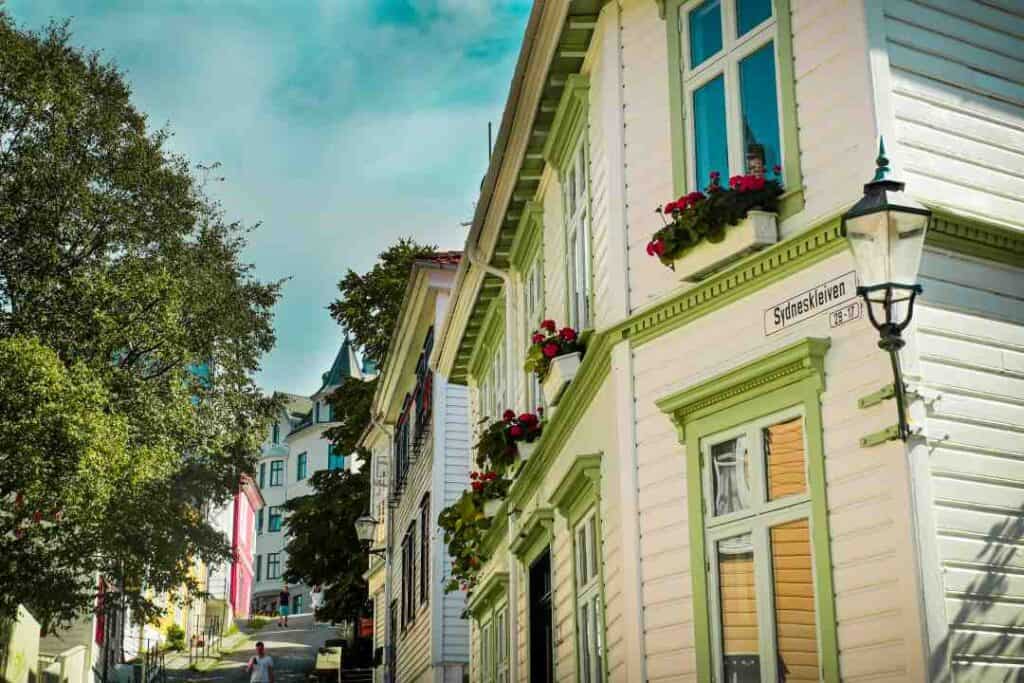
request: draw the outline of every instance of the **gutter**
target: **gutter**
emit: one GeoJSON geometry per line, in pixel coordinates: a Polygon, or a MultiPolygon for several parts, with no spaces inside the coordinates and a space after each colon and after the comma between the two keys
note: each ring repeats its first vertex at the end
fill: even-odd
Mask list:
{"type": "Polygon", "coordinates": [[[465,252],[471,264],[478,267],[485,273],[501,279],[505,298],[505,328],[504,333],[506,374],[507,382],[506,386],[507,396],[511,405],[505,406],[502,410],[506,408],[514,408],[514,398],[517,393],[515,384],[517,375],[513,365],[514,361],[515,318],[514,303],[512,295],[512,280],[508,271],[502,271],[490,265],[485,261],[480,260],[481,256],[476,248],[465,250],[465,252]]]}

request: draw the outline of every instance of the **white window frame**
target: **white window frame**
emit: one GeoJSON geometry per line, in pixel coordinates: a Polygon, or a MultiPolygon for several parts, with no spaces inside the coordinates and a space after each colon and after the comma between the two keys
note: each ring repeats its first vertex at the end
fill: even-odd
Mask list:
{"type": "Polygon", "coordinates": [[[589,156],[586,131],[584,128],[573,145],[573,151],[560,174],[565,239],[567,317],[569,326],[579,330],[585,329],[593,325],[592,296],[593,284],[590,223],[591,219],[589,169],[589,156]]]}
{"type": "MultiPolygon", "coordinates": [[[[539,252],[524,271],[523,290],[525,334],[525,342],[528,349],[532,344],[532,336],[538,329],[544,314],[544,275],[543,260],[539,252]]],[[[543,394],[540,381],[535,373],[529,372],[524,384],[525,390],[525,410],[532,412],[539,407],[545,407],[543,394]]]]}
{"type": "Polygon", "coordinates": [[[580,683],[601,683],[604,679],[604,650],[602,587],[600,566],[601,560],[600,530],[595,507],[583,516],[573,527],[576,621],[576,641],[577,661],[580,683]]]}
{"type": "Polygon", "coordinates": [[[677,21],[679,33],[682,95],[686,128],[687,182],[690,190],[703,190],[710,179],[696,177],[696,141],[693,96],[694,92],[720,75],[724,75],[728,160],[729,166],[728,173],[723,172],[722,184],[727,183],[727,176],[745,173],[745,151],[743,147],[743,129],[740,93],[739,62],[772,41],[775,55],[775,85],[777,113],[779,123],[780,159],[781,165],[785,165],[782,124],[782,96],[780,83],[776,8],[773,0],[771,16],[739,38],[736,34],[736,0],[720,0],[722,27],[722,48],[695,68],[691,64],[688,12],[702,4],[705,0],[691,0],[680,6],[677,21]]]}
{"type": "Polygon", "coordinates": [[[819,590],[817,573],[814,569],[814,521],[812,515],[809,472],[809,450],[806,413],[802,406],[796,406],[701,438],[702,482],[706,504],[704,529],[708,551],[708,594],[714,680],[724,680],[722,628],[717,542],[749,533],[754,556],[754,565],[760,670],[761,680],[778,680],[778,664],[770,533],[772,528],[789,522],[807,519],[808,523],[808,539],[812,554],[812,576],[815,611],[815,633],[819,666],[823,660],[820,617],[817,609],[819,590]],[[768,501],[765,457],[762,434],[764,428],[798,418],[802,421],[806,492],[768,501]],[[714,498],[711,451],[713,446],[732,439],[745,435],[750,466],[750,505],[744,509],[717,516],[713,514],[714,498]]]}

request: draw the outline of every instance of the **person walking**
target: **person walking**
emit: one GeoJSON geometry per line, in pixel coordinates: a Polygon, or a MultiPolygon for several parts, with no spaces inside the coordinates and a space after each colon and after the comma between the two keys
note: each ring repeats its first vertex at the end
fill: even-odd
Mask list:
{"type": "Polygon", "coordinates": [[[284,627],[288,627],[288,620],[290,604],[290,594],[288,584],[284,583],[282,591],[279,593],[278,608],[279,618],[277,624],[278,628],[282,626],[282,618],[284,627]]]}
{"type": "Polygon", "coordinates": [[[314,627],[316,624],[316,612],[322,604],[323,600],[323,595],[321,586],[318,584],[314,584],[311,589],[310,598],[312,613],[312,620],[314,627]]]}
{"type": "Polygon", "coordinates": [[[247,670],[250,675],[250,683],[275,683],[273,664],[273,659],[265,653],[265,647],[264,642],[260,641],[256,643],[256,650],[257,654],[250,659],[248,663],[247,670]]]}

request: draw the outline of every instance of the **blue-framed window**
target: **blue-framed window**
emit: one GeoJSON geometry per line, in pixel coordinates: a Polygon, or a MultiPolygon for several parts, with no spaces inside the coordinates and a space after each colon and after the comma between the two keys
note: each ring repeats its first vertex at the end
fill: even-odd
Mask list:
{"type": "Polygon", "coordinates": [[[264,511],[262,508],[257,511],[256,518],[256,534],[263,534],[264,516],[264,511]]]}
{"type": "Polygon", "coordinates": [[[282,508],[279,506],[272,506],[269,508],[268,521],[268,532],[279,532],[281,529],[283,521],[283,517],[282,508]]]}
{"type": "Polygon", "coordinates": [[[260,463],[259,472],[259,487],[264,488],[266,484],[266,463],[260,463]]]}
{"type": "Polygon", "coordinates": [[[300,453],[297,458],[296,475],[296,481],[303,481],[307,476],[307,466],[308,456],[306,452],[300,453]]]}
{"type": "Polygon", "coordinates": [[[331,470],[344,469],[345,465],[345,456],[336,452],[336,447],[332,444],[328,446],[328,469],[331,470]]]}
{"type": "Polygon", "coordinates": [[[267,556],[267,579],[272,580],[280,578],[280,553],[269,553],[267,556]]]}
{"type": "Polygon", "coordinates": [[[255,555],[255,581],[262,581],[262,555],[255,555]]]}
{"type": "Polygon", "coordinates": [[[271,462],[270,473],[270,487],[282,486],[284,483],[284,472],[285,462],[282,460],[276,460],[271,462]]]}
{"type": "Polygon", "coordinates": [[[276,421],[272,428],[272,444],[280,444],[280,426],[276,421]]]}

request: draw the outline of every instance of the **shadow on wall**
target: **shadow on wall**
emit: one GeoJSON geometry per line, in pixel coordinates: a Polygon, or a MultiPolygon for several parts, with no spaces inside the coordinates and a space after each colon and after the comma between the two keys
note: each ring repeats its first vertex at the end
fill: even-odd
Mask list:
{"type": "Polygon", "coordinates": [[[1016,597],[1008,597],[1011,592],[1010,577],[1021,573],[1024,551],[1018,544],[1024,536],[1024,505],[1015,513],[1009,513],[1006,519],[992,526],[985,535],[985,545],[969,563],[943,562],[944,568],[974,570],[981,574],[960,590],[949,590],[947,578],[943,578],[946,600],[952,597],[962,601],[955,614],[947,614],[949,629],[947,635],[931,654],[929,664],[933,674],[949,667],[955,672],[957,666],[972,665],[986,668],[984,678],[988,681],[1019,681],[1024,675],[1024,655],[1021,651],[1021,642],[1024,638],[1024,610],[1016,597]],[[1017,664],[1005,669],[1002,675],[989,664],[1017,664]]]}

